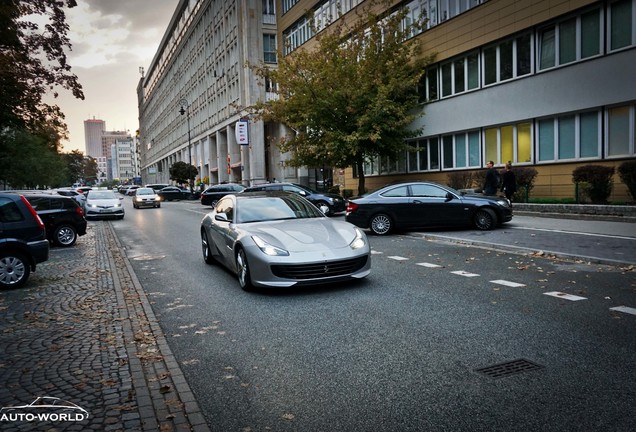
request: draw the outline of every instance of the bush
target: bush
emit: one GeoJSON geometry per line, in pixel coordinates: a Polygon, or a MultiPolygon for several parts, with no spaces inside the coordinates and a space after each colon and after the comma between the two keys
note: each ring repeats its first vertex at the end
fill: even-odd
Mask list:
{"type": "Polygon", "coordinates": [[[343,189],[342,194],[342,196],[346,199],[351,198],[353,195],[353,190],[351,189],[343,189]]]}
{"type": "Polygon", "coordinates": [[[633,201],[636,201],[636,160],[623,162],[618,168],[619,176],[621,180],[627,187],[631,196],[633,201]]]}
{"type": "Polygon", "coordinates": [[[612,179],[615,171],[614,167],[609,167],[598,165],[586,165],[576,168],[573,172],[573,181],[576,183],[587,183],[582,187],[583,191],[590,199],[593,204],[606,204],[612,191],[613,183],[612,179]]]}
{"type": "Polygon", "coordinates": [[[472,172],[467,172],[453,172],[448,174],[447,177],[448,181],[448,185],[453,188],[458,190],[463,189],[470,189],[472,186],[474,181],[472,172]]]}
{"type": "Polygon", "coordinates": [[[513,167],[512,170],[515,175],[515,179],[517,184],[517,190],[514,196],[513,200],[517,202],[525,202],[527,197],[529,197],[531,191],[534,187],[534,183],[539,171],[532,167],[513,167]]]}

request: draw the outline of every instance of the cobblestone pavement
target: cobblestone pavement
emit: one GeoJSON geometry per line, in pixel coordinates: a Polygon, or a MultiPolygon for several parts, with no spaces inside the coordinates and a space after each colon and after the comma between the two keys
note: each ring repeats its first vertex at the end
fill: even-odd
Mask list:
{"type": "Polygon", "coordinates": [[[164,431],[205,431],[209,430],[190,389],[162,333],[143,290],[122,250],[109,221],[89,223],[88,232],[71,248],[52,248],[49,261],[39,265],[24,288],[0,292],[0,408],[0,430],[5,431],[164,431]],[[47,408],[8,411],[6,407],[29,404],[38,397],[55,397],[72,403],[88,411],[88,418],[79,421],[81,417],[50,416],[47,422],[33,419],[25,413],[53,414],[60,412],[47,408]]]}

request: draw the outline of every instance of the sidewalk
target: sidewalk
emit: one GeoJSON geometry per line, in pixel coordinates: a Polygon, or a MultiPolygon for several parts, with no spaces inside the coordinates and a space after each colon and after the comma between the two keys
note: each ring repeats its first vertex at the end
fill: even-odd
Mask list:
{"type": "MultiPolygon", "coordinates": [[[[44,430],[49,431],[209,431],[203,415],[164,337],[142,288],[124,255],[109,221],[89,223],[89,231],[71,248],[52,248],[49,261],[41,264],[23,289],[0,292],[0,386],[0,429],[4,431],[44,430]],[[55,397],[75,404],[88,412],[88,418],[81,421],[38,421],[26,416],[15,417],[20,410],[7,411],[6,407],[29,404],[39,397],[55,397]]],[[[41,408],[37,412],[54,413],[53,409],[41,408]]]]}

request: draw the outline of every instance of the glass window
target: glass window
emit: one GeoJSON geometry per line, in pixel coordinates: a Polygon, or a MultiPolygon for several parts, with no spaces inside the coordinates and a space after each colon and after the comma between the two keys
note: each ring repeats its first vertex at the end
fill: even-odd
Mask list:
{"type": "Polygon", "coordinates": [[[499,80],[505,80],[513,78],[513,40],[509,40],[504,42],[499,45],[500,55],[500,73],[499,80]]]}
{"type": "Polygon", "coordinates": [[[586,58],[591,56],[600,54],[600,14],[599,10],[595,10],[582,15],[581,20],[581,58],[586,58]]]}
{"type": "Polygon", "coordinates": [[[442,95],[443,97],[452,95],[452,63],[447,63],[442,66],[442,95]]]}
{"type": "Polygon", "coordinates": [[[401,186],[393,188],[383,193],[382,192],[382,196],[387,197],[407,197],[408,195],[408,188],[406,185],[402,186],[401,186]]]}
{"type": "Polygon", "coordinates": [[[588,113],[584,113],[580,115],[580,157],[584,158],[589,157],[598,157],[599,153],[599,117],[598,112],[592,112],[588,113]]]}
{"type": "Polygon", "coordinates": [[[428,168],[428,144],[425,140],[421,145],[418,156],[418,163],[417,168],[421,171],[427,170],[428,168]]]}
{"type": "Polygon", "coordinates": [[[277,63],[276,52],[276,35],[272,34],[263,34],[264,63],[277,63]]]}
{"type": "Polygon", "coordinates": [[[517,69],[516,72],[516,76],[520,76],[528,74],[531,72],[531,38],[530,34],[529,34],[516,38],[517,69]]]}
{"type": "Polygon", "coordinates": [[[453,136],[449,135],[443,137],[443,168],[453,168],[453,136]]]}
{"type": "Polygon", "coordinates": [[[24,220],[21,212],[15,202],[7,198],[0,198],[0,222],[4,223],[17,222],[24,220]]]}
{"type": "Polygon", "coordinates": [[[543,161],[554,160],[555,156],[555,152],[554,121],[553,119],[539,121],[539,161],[543,161]]]}
{"type": "Polygon", "coordinates": [[[523,123],[517,125],[517,153],[516,162],[531,162],[532,144],[532,135],[531,137],[532,123],[523,123]]]}
{"type": "Polygon", "coordinates": [[[473,89],[479,87],[479,57],[478,53],[473,53],[468,55],[467,59],[468,79],[468,89],[473,89]]]}
{"type": "Polygon", "coordinates": [[[420,197],[446,198],[447,192],[443,189],[439,187],[432,185],[421,184],[411,185],[411,196],[420,197]]]}
{"type": "Polygon", "coordinates": [[[462,58],[454,61],[454,93],[464,92],[465,88],[465,84],[464,79],[465,79],[464,66],[464,58],[462,58]]]}
{"type": "MultiPolygon", "coordinates": [[[[500,163],[504,163],[508,161],[514,161],[514,126],[505,126],[501,128],[500,139],[501,155],[499,159],[498,159],[500,163]]],[[[497,161],[497,159],[494,160],[497,161]]]]}
{"type": "Polygon", "coordinates": [[[496,128],[485,129],[485,160],[488,161],[490,160],[495,161],[497,160],[498,146],[498,129],[496,128]]]}
{"type": "Polygon", "coordinates": [[[576,157],[575,150],[575,116],[567,116],[559,118],[558,135],[558,153],[559,159],[572,159],[576,157]]]}
{"type": "Polygon", "coordinates": [[[576,34],[576,18],[563,22],[559,26],[559,64],[563,64],[575,61],[577,57],[576,52],[577,39],[576,34]]]}
{"type": "Polygon", "coordinates": [[[430,138],[428,144],[430,159],[429,169],[433,170],[437,170],[440,166],[439,155],[439,142],[438,138],[430,138]]]}
{"type": "Polygon", "coordinates": [[[610,4],[610,46],[612,50],[622,48],[632,44],[632,0],[623,0],[610,4]]]}
{"type": "Polygon", "coordinates": [[[630,146],[630,107],[627,106],[623,107],[619,107],[608,110],[608,136],[607,143],[608,147],[607,156],[613,156],[628,155],[630,146]]]}
{"type": "Polygon", "coordinates": [[[455,167],[466,167],[466,138],[465,134],[459,134],[455,136],[455,167]]]}
{"type": "Polygon", "coordinates": [[[484,50],[484,81],[485,85],[491,84],[497,82],[497,47],[489,47],[484,50]]]}
{"type": "Polygon", "coordinates": [[[542,31],[540,37],[540,60],[539,65],[540,69],[544,69],[555,66],[555,31],[554,27],[551,27],[542,31]]]}
{"type": "Polygon", "coordinates": [[[472,132],[468,134],[469,148],[469,166],[480,166],[480,151],[479,132],[472,132]]]}

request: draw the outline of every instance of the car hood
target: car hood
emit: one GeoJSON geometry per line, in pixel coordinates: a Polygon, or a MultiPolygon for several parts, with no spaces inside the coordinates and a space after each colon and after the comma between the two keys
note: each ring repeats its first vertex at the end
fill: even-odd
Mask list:
{"type": "Polygon", "coordinates": [[[120,199],[114,198],[116,199],[88,199],[87,198],[86,203],[90,205],[107,206],[114,206],[120,203],[120,199]]]}
{"type": "Polygon", "coordinates": [[[336,221],[326,218],[311,218],[307,219],[301,219],[261,222],[243,224],[242,228],[247,235],[256,235],[271,244],[292,252],[303,252],[320,251],[347,247],[354,240],[356,233],[354,226],[345,221],[336,221]]]}

